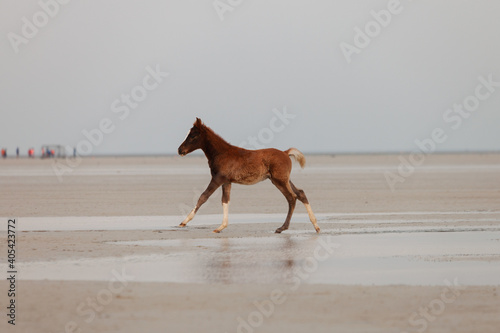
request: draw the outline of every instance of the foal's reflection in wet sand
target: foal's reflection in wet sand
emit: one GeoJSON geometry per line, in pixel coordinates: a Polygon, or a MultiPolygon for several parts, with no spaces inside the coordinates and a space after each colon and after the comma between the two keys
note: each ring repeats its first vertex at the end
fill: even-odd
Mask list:
{"type": "Polygon", "coordinates": [[[288,229],[297,199],[301,201],[305,206],[316,232],[321,232],[316,219],[304,191],[296,187],[290,180],[290,175],[292,167],[290,156],[294,157],[303,169],[305,165],[305,156],[295,148],[291,148],[285,151],[274,149],[249,150],[234,146],[224,140],[211,129],[202,123],[198,117],[184,141],[178,149],[179,155],[183,156],[201,148],[207,157],[212,177],[207,189],[203,192],[194,208],[179,226],[185,227],[188,222],[192,220],[198,210],[208,199],[218,187],[222,186],[223,223],[213,231],[219,233],[228,226],[228,208],[230,197],[231,183],[251,185],[269,178],[273,184],[282,192],[289,204],[288,214],[283,225],[277,229],[276,234],[288,229]]]}
{"type": "Polygon", "coordinates": [[[249,238],[222,238],[209,240],[218,244],[207,257],[197,257],[195,266],[203,277],[203,281],[207,283],[233,284],[242,283],[291,283],[296,282],[296,270],[302,266],[305,258],[312,253],[317,245],[316,240],[320,237],[315,234],[310,238],[296,238],[289,234],[277,239],[279,240],[262,237],[257,240],[249,238]],[[256,245],[260,250],[255,250],[256,245]]]}

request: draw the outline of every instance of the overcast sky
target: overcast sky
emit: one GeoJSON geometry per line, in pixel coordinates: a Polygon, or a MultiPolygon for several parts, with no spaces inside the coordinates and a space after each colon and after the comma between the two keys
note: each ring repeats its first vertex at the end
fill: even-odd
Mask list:
{"type": "Polygon", "coordinates": [[[437,130],[435,151],[500,151],[500,82],[500,9],[499,0],[466,1],[462,0],[376,1],[337,0],[333,1],[275,0],[143,0],[74,0],[55,6],[56,0],[42,0],[47,15],[37,0],[12,1],[0,0],[1,55],[0,68],[0,145],[13,153],[18,145],[24,153],[32,145],[38,152],[42,144],[62,144],[95,154],[174,154],[197,116],[231,143],[249,148],[270,147],[285,149],[294,146],[305,152],[398,152],[419,149],[416,140],[432,140],[432,132],[437,130]],[[82,132],[92,133],[91,140],[82,132]]]}

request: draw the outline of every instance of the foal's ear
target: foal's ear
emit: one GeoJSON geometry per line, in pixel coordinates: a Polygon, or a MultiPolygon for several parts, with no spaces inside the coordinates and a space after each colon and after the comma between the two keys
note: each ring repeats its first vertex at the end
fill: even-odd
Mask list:
{"type": "Polygon", "coordinates": [[[201,119],[197,117],[195,122],[194,125],[196,127],[199,129],[202,127],[202,123],[201,119]]]}

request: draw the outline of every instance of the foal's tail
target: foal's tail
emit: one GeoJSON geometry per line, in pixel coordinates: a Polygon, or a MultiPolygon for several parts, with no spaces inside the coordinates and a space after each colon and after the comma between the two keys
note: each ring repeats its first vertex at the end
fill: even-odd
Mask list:
{"type": "Polygon", "coordinates": [[[298,149],[294,148],[291,148],[287,150],[284,152],[290,156],[293,156],[299,163],[301,167],[302,168],[306,167],[305,166],[306,161],[304,156],[298,149]]]}

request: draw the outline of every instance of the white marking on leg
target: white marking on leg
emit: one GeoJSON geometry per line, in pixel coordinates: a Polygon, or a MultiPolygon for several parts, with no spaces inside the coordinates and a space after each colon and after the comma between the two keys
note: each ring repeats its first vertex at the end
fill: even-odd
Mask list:
{"type": "Polygon", "coordinates": [[[310,220],[312,223],[316,231],[319,232],[320,230],[319,226],[317,224],[317,220],[314,214],[310,205],[310,204],[306,203],[308,204],[304,204],[308,213],[310,220]]]}
{"type": "Polygon", "coordinates": [[[224,203],[222,204],[223,208],[223,219],[222,223],[218,228],[213,231],[217,233],[219,232],[226,228],[228,225],[228,211],[229,201],[228,203],[224,203]]]}
{"type": "Polygon", "coordinates": [[[195,207],[188,215],[185,219],[180,225],[180,226],[184,226],[190,221],[193,219],[196,213],[197,206],[195,206],[195,207]]]}
{"type": "Polygon", "coordinates": [[[229,202],[227,203],[223,203],[223,221],[222,225],[225,227],[223,228],[227,227],[228,223],[228,210],[229,202]]]}

